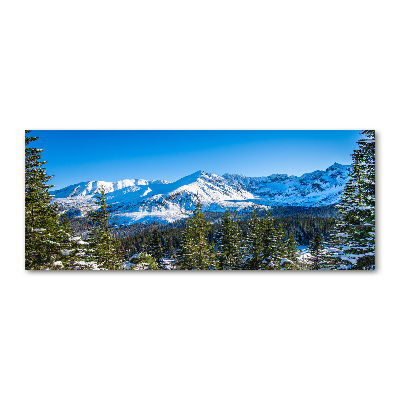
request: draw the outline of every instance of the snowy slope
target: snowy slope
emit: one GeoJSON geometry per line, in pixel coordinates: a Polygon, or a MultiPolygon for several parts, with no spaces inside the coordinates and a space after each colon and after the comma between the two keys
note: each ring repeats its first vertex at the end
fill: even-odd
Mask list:
{"type": "Polygon", "coordinates": [[[85,215],[87,211],[93,208],[94,196],[98,193],[101,186],[105,187],[107,200],[112,207],[111,212],[117,219],[117,223],[124,224],[154,220],[172,222],[189,216],[195,205],[197,197],[201,202],[205,211],[223,211],[227,208],[238,211],[257,208],[268,208],[272,206],[298,205],[305,206],[319,206],[337,203],[349,175],[350,167],[335,163],[325,171],[317,171],[303,175],[299,177],[275,174],[267,177],[254,178],[231,174],[220,176],[202,171],[198,171],[173,183],[161,180],[128,179],[115,182],[94,181],[84,182],[52,192],[55,200],[66,209],[75,210],[78,215],[85,215]]]}
{"type": "Polygon", "coordinates": [[[99,191],[100,187],[103,187],[107,193],[112,192],[126,188],[136,188],[133,190],[140,190],[141,187],[145,187],[149,185],[160,184],[165,184],[169,183],[168,181],[158,180],[149,181],[141,179],[126,179],[115,182],[95,181],[82,182],[78,184],[68,186],[68,187],[58,190],[52,192],[55,198],[77,197],[90,196],[96,195],[99,191]]]}
{"type": "Polygon", "coordinates": [[[324,171],[316,171],[304,174],[299,177],[282,174],[276,174],[265,177],[253,178],[240,175],[228,174],[222,176],[232,185],[238,187],[245,188],[257,198],[261,199],[271,206],[290,206],[305,206],[310,207],[334,204],[338,202],[345,185],[348,180],[351,166],[343,165],[335,163],[324,171]]]}

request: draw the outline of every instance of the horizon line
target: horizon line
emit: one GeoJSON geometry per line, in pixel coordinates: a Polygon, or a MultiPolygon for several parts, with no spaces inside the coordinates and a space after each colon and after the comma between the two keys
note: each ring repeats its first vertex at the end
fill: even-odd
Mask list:
{"type": "Polygon", "coordinates": [[[93,180],[88,180],[69,184],[58,189],[54,189],[49,191],[52,192],[62,190],[70,186],[76,185],[93,182],[97,182],[114,183],[127,180],[134,180],[138,181],[141,180],[150,182],[153,181],[163,181],[167,182],[166,184],[174,183],[180,180],[195,174],[201,173],[205,173],[222,177],[226,175],[230,175],[239,176],[250,178],[265,178],[273,176],[278,176],[295,177],[299,178],[307,174],[320,171],[325,172],[330,168],[335,165],[349,167],[353,164],[343,164],[336,162],[333,163],[324,170],[322,169],[313,170],[315,171],[306,172],[300,175],[290,175],[282,173],[276,173],[268,175],[254,176],[249,176],[238,173],[233,173],[225,172],[224,174],[220,175],[202,170],[198,170],[190,174],[184,176],[173,181],[171,181],[164,179],[156,179],[134,178],[126,178],[113,181],[93,180]]]}

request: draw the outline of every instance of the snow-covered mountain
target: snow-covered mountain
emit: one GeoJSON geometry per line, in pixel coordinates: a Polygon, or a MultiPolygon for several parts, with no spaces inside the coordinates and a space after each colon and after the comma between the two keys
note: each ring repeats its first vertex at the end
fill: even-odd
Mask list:
{"type": "Polygon", "coordinates": [[[335,163],[324,171],[316,171],[304,174],[299,177],[282,174],[274,174],[267,177],[247,177],[235,174],[228,174],[222,175],[231,186],[245,188],[257,198],[272,206],[301,206],[310,207],[334,204],[340,201],[341,194],[348,179],[352,166],[335,163]]]}
{"type": "Polygon", "coordinates": [[[348,180],[351,167],[335,163],[324,171],[317,171],[305,174],[300,177],[276,174],[265,177],[247,177],[235,174],[225,174],[221,176],[202,171],[198,171],[173,183],[162,180],[127,179],[115,182],[95,181],[90,181],[72,185],[60,190],[53,191],[54,199],[65,209],[73,210],[79,215],[83,215],[94,206],[94,197],[99,191],[100,187],[104,187],[108,203],[112,206],[111,211],[118,224],[127,224],[154,220],[172,222],[189,216],[194,208],[197,197],[201,202],[205,211],[223,211],[228,208],[232,210],[240,211],[258,208],[266,209],[272,206],[305,206],[310,207],[334,204],[338,202],[345,185],[348,180]]]}

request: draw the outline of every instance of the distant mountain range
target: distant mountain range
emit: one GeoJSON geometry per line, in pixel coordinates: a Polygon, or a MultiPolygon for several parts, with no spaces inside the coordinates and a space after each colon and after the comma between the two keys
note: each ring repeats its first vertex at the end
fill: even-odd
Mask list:
{"type": "Polygon", "coordinates": [[[189,216],[194,208],[197,198],[202,202],[204,211],[222,212],[228,209],[239,212],[256,208],[265,209],[276,206],[293,206],[314,207],[334,204],[339,202],[342,192],[349,177],[351,166],[335,163],[324,171],[316,171],[304,174],[299,177],[282,174],[276,174],[265,177],[248,177],[236,174],[225,174],[221,176],[202,171],[198,171],[173,183],[163,180],[128,179],[115,182],[95,181],[82,182],[59,190],[52,191],[53,198],[62,208],[78,216],[84,216],[90,210],[94,208],[94,196],[99,193],[99,188],[104,187],[107,193],[106,198],[111,207],[111,214],[115,217],[118,224],[128,224],[154,221],[173,222],[189,216]]]}

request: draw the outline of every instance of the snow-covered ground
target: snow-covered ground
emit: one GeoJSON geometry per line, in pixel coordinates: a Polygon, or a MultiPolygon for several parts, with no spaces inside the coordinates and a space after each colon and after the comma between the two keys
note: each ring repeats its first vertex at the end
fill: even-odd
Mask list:
{"type": "MultiPolygon", "coordinates": [[[[134,259],[139,257],[139,254],[135,254],[130,260],[123,263],[123,269],[128,270],[147,270],[149,269],[147,264],[143,263],[138,263],[132,262],[134,259]]],[[[176,265],[177,261],[174,259],[161,258],[161,262],[160,269],[165,270],[172,270],[176,269],[176,265]]]]}

